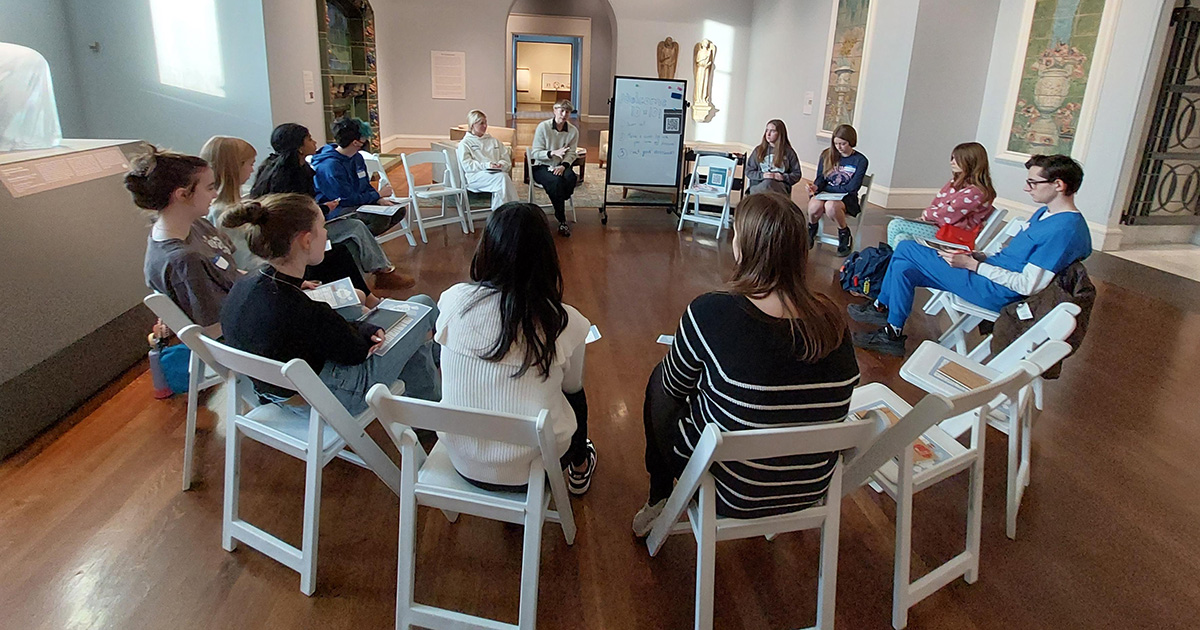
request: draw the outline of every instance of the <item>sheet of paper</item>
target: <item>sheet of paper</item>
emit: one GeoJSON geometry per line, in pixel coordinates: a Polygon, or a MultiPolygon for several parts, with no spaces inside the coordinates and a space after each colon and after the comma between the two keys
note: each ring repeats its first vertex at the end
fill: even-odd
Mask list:
{"type": "Polygon", "coordinates": [[[313,301],[324,302],[334,309],[361,304],[352,283],[348,277],[319,286],[314,289],[306,290],[305,292],[313,301]]]}
{"type": "Polygon", "coordinates": [[[465,52],[449,51],[431,51],[431,95],[433,99],[443,99],[466,100],[466,67],[465,52]]]}
{"type": "Polygon", "coordinates": [[[590,328],[585,340],[585,344],[590,344],[600,339],[601,335],[596,325],[592,325],[590,328]]]}
{"type": "Polygon", "coordinates": [[[657,339],[657,343],[670,346],[674,344],[674,336],[670,335],[660,335],[657,339]]]}
{"type": "Polygon", "coordinates": [[[372,205],[371,204],[359,206],[356,210],[357,212],[388,216],[392,216],[403,207],[399,204],[396,204],[388,206],[378,205],[372,205]]]}
{"type": "Polygon", "coordinates": [[[815,198],[819,200],[841,200],[847,193],[841,193],[826,192],[815,195],[815,198]]]}

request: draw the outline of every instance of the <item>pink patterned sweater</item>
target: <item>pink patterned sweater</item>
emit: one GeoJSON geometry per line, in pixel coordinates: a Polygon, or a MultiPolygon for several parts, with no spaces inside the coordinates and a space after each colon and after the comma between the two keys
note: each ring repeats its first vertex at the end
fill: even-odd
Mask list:
{"type": "Polygon", "coordinates": [[[977,229],[987,220],[993,209],[992,203],[985,201],[983,192],[977,187],[970,185],[956,189],[953,180],[942,187],[929,207],[925,209],[922,215],[922,220],[934,222],[940,225],[953,225],[960,228],[971,230],[977,229]]]}

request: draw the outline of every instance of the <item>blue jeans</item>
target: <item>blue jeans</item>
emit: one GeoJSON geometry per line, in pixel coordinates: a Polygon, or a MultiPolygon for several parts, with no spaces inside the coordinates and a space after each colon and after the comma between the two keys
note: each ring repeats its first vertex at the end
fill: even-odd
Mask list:
{"type": "Polygon", "coordinates": [[[903,327],[911,310],[916,287],[924,287],[948,291],[963,298],[971,303],[997,312],[1006,305],[1021,299],[1021,295],[978,274],[965,269],[952,267],[931,248],[921,245],[914,241],[900,241],[897,245],[886,272],[878,300],[888,308],[888,323],[899,329],[903,327]]]}
{"type": "Polygon", "coordinates": [[[401,339],[384,355],[372,354],[365,362],[355,365],[342,365],[327,361],[318,376],[353,416],[359,414],[367,409],[365,394],[375,383],[382,383],[389,386],[397,380],[404,380],[406,396],[433,401],[441,400],[441,384],[434,356],[434,342],[429,338],[439,313],[435,303],[428,295],[416,295],[407,300],[428,305],[433,309],[414,325],[413,329],[401,339]]]}

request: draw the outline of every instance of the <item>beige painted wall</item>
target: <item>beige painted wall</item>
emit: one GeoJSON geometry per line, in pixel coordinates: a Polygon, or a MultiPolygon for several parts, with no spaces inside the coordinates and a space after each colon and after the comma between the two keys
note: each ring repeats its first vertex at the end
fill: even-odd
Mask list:
{"type": "Polygon", "coordinates": [[[516,63],[518,68],[529,68],[531,76],[529,92],[517,92],[518,103],[533,103],[545,101],[553,101],[557,92],[541,92],[542,78],[543,73],[554,73],[571,74],[571,45],[559,43],[519,42],[517,46],[517,56],[516,63]]]}

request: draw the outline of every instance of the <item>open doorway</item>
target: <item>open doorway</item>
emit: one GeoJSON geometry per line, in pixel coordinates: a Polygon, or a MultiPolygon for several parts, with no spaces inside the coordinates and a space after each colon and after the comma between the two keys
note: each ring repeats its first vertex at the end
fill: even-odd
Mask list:
{"type": "Polygon", "coordinates": [[[576,104],[580,102],[582,43],[582,37],[525,34],[513,34],[512,53],[513,66],[510,73],[513,78],[511,89],[512,117],[545,119],[557,100],[567,99],[576,104]]]}

